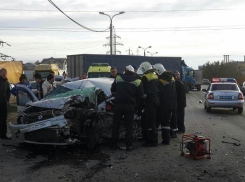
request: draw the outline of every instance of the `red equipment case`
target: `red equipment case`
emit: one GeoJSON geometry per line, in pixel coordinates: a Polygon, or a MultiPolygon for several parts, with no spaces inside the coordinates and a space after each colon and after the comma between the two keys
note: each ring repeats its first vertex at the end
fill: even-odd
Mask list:
{"type": "Polygon", "coordinates": [[[182,140],[181,155],[183,156],[187,156],[193,159],[200,159],[204,158],[211,159],[211,155],[210,157],[211,151],[210,152],[211,144],[211,140],[208,138],[202,136],[198,136],[193,134],[185,134],[182,136],[182,140]],[[184,144],[186,149],[187,148],[189,150],[188,152],[184,152],[184,144]]]}

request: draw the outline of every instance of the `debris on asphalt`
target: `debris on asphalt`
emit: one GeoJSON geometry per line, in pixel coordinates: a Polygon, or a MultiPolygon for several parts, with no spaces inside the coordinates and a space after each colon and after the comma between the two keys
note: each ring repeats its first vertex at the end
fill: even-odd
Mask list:
{"type": "Polygon", "coordinates": [[[199,103],[203,103],[202,100],[199,100],[199,103]]]}
{"type": "Polygon", "coordinates": [[[126,159],[127,156],[123,154],[124,155],[122,155],[118,158],[119,160],[126,159]]]}
{"type": "Polygon", "coordinates": [[[208,173],[208,171],[206,170],[204,170],[204,173],[208,173]]]}
{"type": "Polygon", "coordinates": [[[241,144],[240,143],[230,142],[222,141],[222,143],[233,144],[235,146],[240,146],[241,144]]]}
{"type": "Polygon", "coordinates": [[[135,173],[135,177],[134,175],[135,178],[138,177],[138,173],[135,173]]]}
{"type": "Polygon", "coordinates": [[[61,176],[57,179],[65,179],[67,177],[65,176],[61,176]]]}
{"type": "Polygon", "coordinates": [[[198,180],[204,180],[204,177],[202,177],[198,176],[198,178],[197,176],[198,180]]]}
{"type": "Polygon", "coordinates": [[[239,140],[234,138],[230,138],[239,142],[242,142],[239,140]]]}
{"type": "Polygon", "coordinates": [[[117,147],[121,150],[126,151],[126,147],[117,147]]]}

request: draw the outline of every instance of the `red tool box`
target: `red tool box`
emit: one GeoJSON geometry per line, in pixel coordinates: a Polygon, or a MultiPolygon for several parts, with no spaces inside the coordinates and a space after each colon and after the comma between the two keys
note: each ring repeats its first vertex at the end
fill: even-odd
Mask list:
{"type": "Polygon", "coordinates": [[[205,158],[209,159],[211,158],[210,153],[211,155],[211,140],[208,138],[202,136],[198,136],[194,134],[185,134],[182,136],[181,151],[181,155],[183,156],[187,156],[193,159],[200,159],[205,158]],[[184,152],[184,150],[185,149],[188,151],[184,152]]]}

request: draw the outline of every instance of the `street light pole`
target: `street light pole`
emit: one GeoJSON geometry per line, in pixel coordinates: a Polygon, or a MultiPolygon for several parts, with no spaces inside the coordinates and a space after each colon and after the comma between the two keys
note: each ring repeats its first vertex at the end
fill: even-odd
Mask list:
{"type": "Polygon", "coordinates": [[[115,16],[125,13],[126,12],[119,12],[119,13],[114,15],[111,17],[110,15],[106,14],[103,12],[99,12],[99,14],[105,15],[109,17],[110,19],[110,53],[112,56],[112,21],[115,16]]]}
{"type": "Polygon", "coordinates": [[[144,57],[145,55],[145,50],[149,48],[151,48],[151,46],[147,47],[148,48],[144,48],[140,46],[138,46],[138,48],[142,48],[144,51],[144,57]]]}
{"type": "Polygon", "coordinates": [[[158,54],[158,52],[152,53],[148,51],[146,52],[149,53],[150,53],[153,58],[153,54],[158,54]]]}

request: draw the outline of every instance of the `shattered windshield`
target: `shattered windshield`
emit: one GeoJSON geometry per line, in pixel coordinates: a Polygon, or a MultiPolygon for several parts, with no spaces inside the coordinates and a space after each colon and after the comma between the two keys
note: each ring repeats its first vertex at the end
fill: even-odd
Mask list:
{"type": "Polygon", "coordinates": [[[59,94],[65,93],[71,91],[71,89],[61,86],[58,87],[50,92],[45,98],[45,99],[49,99],[54,97],[55,96],[59,94]]]}

